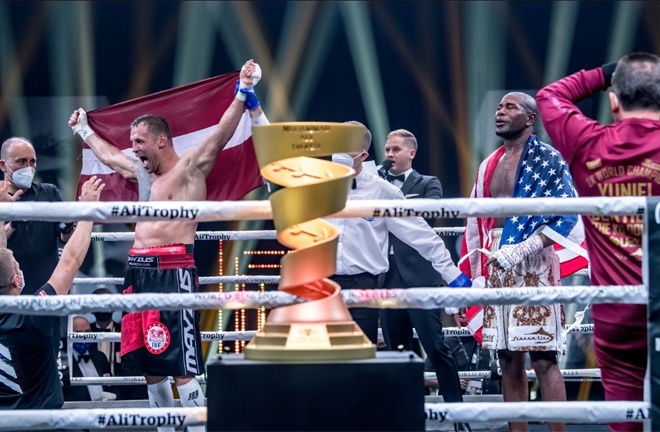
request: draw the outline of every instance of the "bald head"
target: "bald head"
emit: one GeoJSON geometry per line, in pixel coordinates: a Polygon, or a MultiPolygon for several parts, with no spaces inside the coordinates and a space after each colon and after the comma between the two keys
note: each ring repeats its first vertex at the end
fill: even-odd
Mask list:
{"type": "Polygon", "coordinates": [[[7,160],[10,155],[17,152],[23,150],[29,150],[33,153],[35,153],[34,148],[30,141],[25,138],[21,137],[12,137],[5,140],[2,145],[0,149],[0,159],[7,160]]]}
{"type": "Polygon", "coordinates": [[[537,119],[539,116],[539,114],[535,98],[528,94],[521,92],[510,92],[504,97],[510,96],[514,97],[518,102],[521,107],[526,114],[535,114],[537,119]]]}
{"type": "Polygon", "coordinates": [[[91,327],[89,322],[85,317],[79,316],[77,316],[73,318],[73,332],[89,332],[91,331],[91,327]]]}

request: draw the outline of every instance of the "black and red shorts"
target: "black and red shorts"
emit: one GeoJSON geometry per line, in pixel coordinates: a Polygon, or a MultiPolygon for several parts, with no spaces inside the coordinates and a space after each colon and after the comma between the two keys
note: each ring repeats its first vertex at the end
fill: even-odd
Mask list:
{"type": "MultiPolygon", "coordinates": [[[[121,326],[121,349],[122,369],[129,374],[157,376],[189,376],[204,373],[204,361],[201,350],[200,318],[198,311],[187,309],[178,311],[149,311],[128,313],[123,316],[121,326]]],[[[124,283],[123,294],[144,293],[193,293],[198,291],[199,283],[193,255],[193,245],[176,244],[166,246],[146,248],[133,248],[129,251],[128,268],[124,283]]]]}

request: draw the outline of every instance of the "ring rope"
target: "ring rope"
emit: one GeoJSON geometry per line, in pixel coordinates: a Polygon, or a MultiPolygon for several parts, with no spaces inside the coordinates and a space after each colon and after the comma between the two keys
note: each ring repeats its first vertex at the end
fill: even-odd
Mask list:
{"type": "MultiPolygon", "coordinates": [[[[252,331],[205,331],[201,332],[201,340],[205,342],[220,341],[249,341],[256,334],[256,330],[252,331]]],[[[120,332],[68,332],[69,339],[97,342],[120,342],[120,332]]],[[[454,337],[471,336],[471,333],[466,328],[450,327],[444,327],[443,334],[447,337],[454,337]]],[[[570,329],[569,333],[575,333],[588,334],[593,333],[593,324],[584,324],[570,329]]],[[[413,337],[417,338],[416,332],[413,328],[413,337]]],[[[382,337],[382,329],[379,329],[379,337],[382,337]]],[[[568,325],[564,328],[569,329],[568,325]]]]}
{"type": "MultiPolygon", "coordinates": [[[[221,283],[266,284],[275,284],[279,283],[281,276],[254,275],[254,276],[237,275],[235,276],[213,276],[199,277],[199,281],[200,285],[205,285],[221,283]]],[[[118,277],[99,277],[97,278],[87,277],[81,278],[74,278],[74,284],[83,286],[103,284],[122,285],[124,282],[124,278],[118,277]]],[[[577,275],[588,275],[588,270],[580,270],[574,274],[577,275]]]]}
{"type": "MultiPolygon", "coordinates": [[[[416,309],[429,309],[484,304],[494,305],[503,304],[516,304],[531,305],[553,303],[611,303],[644,304],[648,302],[648,292],[643,285],[607,286],[537,287],[480,289],[472,288],[416,288],[402,289],[342,290],[341,294],[349,307],[416,309]]],[[[128,311],[202,309],[255,309],[263,306],[268,309],[302,302],[299,298],[279,291],[233,291],[229,292],[209,292],[189,294],[110,294],[88,295],[46,296],[0,296],[0,312],[36,315],[61,315],[82,314],[97,311],[128,311]]]]}
{"type": "MultiPolygon", "coordinates": [[[[111,386],[122,385],[141,385],[146,383],[144,376],[114,376],[110,377],[70,377],[71,386],[100,385],[107,385],[111,386]]],[[[562,376],[575,378],[577,377],[600,378],[602,372],[597,367],[590,369],[569,369],[560,371],[562,376]]],[[[482,370],[478,371],[458,371],[459,378],[470,379],[492,379],[494,375],[492,371],[488,370],[482,370]]],[[[526,371],[528,380],[534,380],[537,376],[536,372],[531,370],[526,371]]],[[[435,372],[424,372],[424,378],[429,379],[436,379],[435,372]]],[[[195,378],[202,384],[206,383],[206,375],[199,375],[195,378]]],[[[169,382],[174,383],[171,377],[169,382]]]]}
{"type": "MultiPolygon", "coordinates": [[[[486,422],[531,421],[583,423],[639,422],[649,418],[649,404],[645,402],[617,401],[604,402],[572,401],[571,403],[559,402],[514,402],[424,403],[424,413],[427,421],[448,424],[459,422],[486,422]]],[[[13,410],[3,413],[3,421],[0,425],[0,430],[39,430],[57,428],[91,429],[109,427],[115,425],[127,428],[157,426],[160,421],[162,426],[169,425],[179,427],[206,424],[207,408],[144,408],[37,410],[13,410]]]]}
{"type": "Polygon", "coordinates": [[[108,428],[112,429],[139,428],[143,429],[166,426],[181,428],[186,426],[203,425],[207,422],[207,411],[206,407],[182,408],[172,408],[152,408],[148,409],[136,408],[88,409],[42,410],[13,410],[3,411],[0,426],[0,430],[29,430],[76,429],[91,429],[108,428]]]}
{"type": "MultiPolygon", "coordinates": [[[[522,216],[552,214],[611,215],[645,214],[646,199],[642,197],[580,197],[576,198],[500,198],[496,200],[488,198],[468,198],[393,200],[360,200],[348,201],[344,209],[332,216],[339,218],[358,217],[401,217],[420,216],[426,218],[460,218],[484,216],[496,217],[503,216],[522,216]]],[[[266,200],[256,201],[163,201],[143,203],[127,202],[17,202],[3,203],[0,207],[0,220],[35,220],[57,222],[75,222],[81,220],[104,222],[123,222],[184,220],[200,222],[211,221],[260,220],[272,219],[271,204],[266,200]]]]}
{"type": "Polygon", "coordinates": [[[523,422],[534,421],[570,423],[601,423],[642,421],[649,418],[649,403],[645,402],[621,401],[600,401],[596,402],[584,401],[571,401],[570,403],[564,402],[488,402],[431,404],[425,403],[425,415],[427,419],[450,423],[461,422],[502,422],[510,421],[523,422]]]}
{"type": "MultiPolygon", "coordinates": [[[[280,281],[280,276],[217,276],[199,277],[199,281],[200,285],[205,285],[221,283],[264,284],[276,284],[280,281]]],[[[74,278],[74,284],[83,286],[90,285],[106,284],[121,285],[124,283],[124,278],[112,277],[101,277],[97,278],[74,278]]]]}
{"type": "MultiPolygon", "coordinates": [[[[199,231],[196,233],[195,240],[220,240],[229,241],[252,240],[270,240],[278,238],[276,230],[255,230],[253,231],[199,231]]],[[[133,241],[135,237],[134,232],[93,232],[91,236],[91,241],[133,241]]],[[[465,231],[465,227],[434,227],[433,230],[440,235],[445,236],[457,236],[462,235],[465,231]]]]}
{"type": "MultiPolygon", "coordinates": [[[[276,231],[272,230],[255,230],[253,231],[198,231],[195,236],[195,240],[224,240],[228,241],[249,240],[267,240],[276,239],[276,231]]],[[[91,236],[91,241],[134,241],[135,237],[134,232],[93,232],[91,236]]]]}

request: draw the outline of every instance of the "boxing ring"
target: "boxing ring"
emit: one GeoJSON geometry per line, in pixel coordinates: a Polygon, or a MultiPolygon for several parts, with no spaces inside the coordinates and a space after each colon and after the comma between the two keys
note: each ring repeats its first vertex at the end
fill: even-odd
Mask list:
{"type": "MultiPolygon", "coordinates": [[[[348,307],[394,308],[445,308],[479,304],[616,303],[649,303],[649,289],[643,285],[620,286],[576,286],[491,289],[469,288],[428,288],[343,290],[342,295],[348,307]]],[[[569,214],[616,216],[644,214],[660,223],[656,203],[640,197],[618,198],[534,198],[533,205],[524,206],[527,199],[464,199],[381,201],[350,201],[336,217],[394,217],[421,216],[427,218],[460,218],[482,216],[569,214]]],[[[196,309],[267,309],[301,302],[298,298],[283,292],[232,291],[187,294],[79,295],[44,297],[0,296],[0,312],[63,316],[100,311],[128,311],[196,309]]],[[[91,220],[102,222],[126,222],[185,219],[199,222],[271,219],[270,203],[266,201],[241,201],[237,202],[204,202],[10,203],[0,206],[0,217],[5,220],[28,219],[47,221],[66,221],[91,220]]],[[[427,419],[448,425],[456,422],[533,421],[596,423],[650,420],[660,428],[660,416],[651,417],[651,404],[649,400],[640,402],[621,401],[605,402],[427,403],[422,407],[427,419]]],[[[206,408],[98,408],[93,409],[39,410],[17,410],[3,413],[0,430],[33,430],[63,428],[101,429],[110,427],[139,428],[169,425],[179,427],[206,423],[206,408]]],[[[222,240],[275,239],[275,231],[228,232],[198,232],[198,240],[222,240]]],[[[200,284],[229,283],[277,283],[280,276],[218,276],[200,278],[200,284]]],[[[72,385],[135,385],[144,383],[144,377],[104,377],[100,378],[71,378],[72,385]]],[[[231,332],[202,332],[202,341],[249,341],[257,331],[231,332]]],[[[101,342],[119,341],[119,333],[80,333],[68,332],[68,341],[101,342]]],[[[93,241],[132,241],[133,233],[92,233],[93,241]]],[[[565,377],[600,378],[599,369],[561,370],[565,377]]],[[[122,278],[76,278],[75,284],[123,283],[122,278]]],[[[462,378],[492,378],[493,371],[459,372],[462,378]]],[[[465,336],[471,334],[465,329],[445,328],[445,336],[465,336]]],[[[579,325],[569,330],[574,333],[591,333],[592,325],[579,325]]],[[[458,234],[462,228],[450,228],[440,233],[458,234]]],[[[645,281],[648,281],[648,264],[645,264],[645,281]]],[[[660,350],[660,337],[656,342],[656,350],[660,350]]],[[[534,372],[528,372],[528,378],[534,378],[534,372]]]]}

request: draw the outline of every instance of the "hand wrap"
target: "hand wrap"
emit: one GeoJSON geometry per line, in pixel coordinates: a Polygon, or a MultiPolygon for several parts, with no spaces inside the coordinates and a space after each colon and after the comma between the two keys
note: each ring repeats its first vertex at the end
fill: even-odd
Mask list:
{"type": "Polygon", "coordinates": [[[544,248],[543,240],[539,235],[535,235],[517,245],[505,246],[493,253],[490,257],[496,259],[501,266],[506,270],[511,268],[523,261],[526,257],[539,252],[544,248]]]}
{"type": "Polygon", "coordinates": [[[87,114],[84,110],[80,109],[79,112],[78,122],[77,123],[73,130],[74,135],[77,134],[85,141],[89,136],[95,133],[88,124],[87,114]]]}

